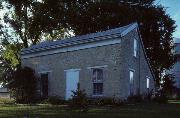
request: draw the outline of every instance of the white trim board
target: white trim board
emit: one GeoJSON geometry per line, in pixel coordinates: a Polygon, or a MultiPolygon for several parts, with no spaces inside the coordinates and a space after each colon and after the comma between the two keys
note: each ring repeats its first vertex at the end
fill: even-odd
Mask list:
{"type": "Polygon", "coordinates": [[[137,25],[139,24],[135,23],[133,24],[121,33],[121,35],[122,37],[128,34],[128,33],[139,26],[137,25]]]}
{"type": "Polygon", "coordinates": [[[135,69],[129,68],[129,71],[131,71],[135,72],[135,69]]]}
{"type": "Polygon", "coordinates": [[[47,71],[40,71],[37,73],[41,74],[50,73],[53,71],[51,70],[47,71]]]}
{"type": "Polygon", "coordinates": [[[96,42],[90,43],[79,45],[72,46],[68,47],[61,48],[57,49],[59,48],[52,50],[48,50],[40,52],[28,54],[22,55],[21,58],[22,59],[30,58],[39,56],[43,56],[53,54],[67,52],[75,51],[79,50],[92,48],[104,46],[108,45],[119,44],[121,43],[121,39],[119,38],[115,38],[117,39],[112,39],[100,41],[96,42]]]}
{"type": "Polygon", "coordinates": [[[102,65],[104,66],[97,66],[91,67],[87,67],[87,69],[91,69],[100,68],[105,68],[109,66],[106,65],[102,65]]]}
{"type": "Polygon", "coordinates": [[[68,69],[63,71],[66,71],[64,72],[71,71],[80,71],[82,69],[68,69]]]}

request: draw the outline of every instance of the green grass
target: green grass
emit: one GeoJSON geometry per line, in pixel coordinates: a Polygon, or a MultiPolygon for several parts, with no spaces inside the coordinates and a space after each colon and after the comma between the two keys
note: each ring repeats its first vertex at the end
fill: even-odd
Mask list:
{"type": "Polygon", "coordinates": [[[41,118],[179,118],[180,116],[180,104],[176,103],[160,104],[156,104],[152,103],[154,104],[147,104],[131,105],[127,105],[116,107],[91,107],[87,113],[80,113],[76,111],[72,111],[66,110],[66,107],[61,105],[57,106],[49,105],[12,105],[0,104],[0,118],[6,117],[7,118],[21,118],[27,114],[32,118],[38,117],[41,118]]]}
{"type": "Polygon", "coordinates": [[[180,100],[168,100],[169,103],[173,103],[180,104],[180,100]]]}

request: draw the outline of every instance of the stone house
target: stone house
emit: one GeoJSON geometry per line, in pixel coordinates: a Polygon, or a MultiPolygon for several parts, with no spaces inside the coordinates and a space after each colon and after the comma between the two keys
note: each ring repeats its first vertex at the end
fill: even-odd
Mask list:
{"type": "Polygon", "coordinates": [[[0,98],[10,98],[10,94],[7,88],[1,87],[0,88],[0,98]]]}
{"type": "Polygon", "coordinates": [[[122,99],[126,99],[130,95],[142,94],[146,94],[149,90],[154,89],[154,79],[153,72],[147,58],[143,44],[139,32],[137,23],[133,23],[126,26],[101,32],[93,33],[85,35],[72,37],[67,39],[54,41],[48,41],[23,49],[21,52],[22,65],[29,67],[35,70],[36,74],[41,78],[39,82],[39,92],[41,96],[45,98],[49,96],[59,96],[67,100],[67,99],[71,98],[72,91],[77,89],[77,83],[81,84],[80,85],[80,89],[84,89],[89,97],[114,97],[122,99]]]}
{"type": "Polygon", "coordinates": [[[169,71],[167,72],[174,75],[175,85],[179,90],[180,88],[180,38],[174,38],[174,46],[175,46],[173,51],[174,53],[174,55],[179,55],[177,57],[177,61],[173,66],[173,68],[169,71]]]}

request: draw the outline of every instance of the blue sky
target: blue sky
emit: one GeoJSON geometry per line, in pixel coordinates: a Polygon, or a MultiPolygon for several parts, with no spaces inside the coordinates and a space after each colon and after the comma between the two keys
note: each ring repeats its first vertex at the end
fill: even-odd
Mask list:
{"type": "Polygon", "coordinates": [[[167,12],[171,17],[171,18],[175,20],[176,22],[177,27],[175,32],[174,32],[173,36],[177,38],[180,38],[180,0],[157,0],[157,3],[161,4],[167,8],[167,12]]]}

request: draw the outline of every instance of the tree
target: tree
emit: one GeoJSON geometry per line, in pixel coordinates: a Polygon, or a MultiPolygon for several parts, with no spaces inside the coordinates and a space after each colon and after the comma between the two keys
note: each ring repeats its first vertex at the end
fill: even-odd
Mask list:
{"type": "Polygon", "coordinates": [[[27,48],[32,45],[34,45],[45,39],[47,40],[59,38],[66,37],[70,36],[69,35],[67,29],[64,28],[59,26],[60,27],[55,28],[55,24],[53,20],[48,16],[43,17],[44,12],[41,12],[44,7],[42,6],[42,2],[38,2],[37,0],[3,0],[2,5],[3,3],[3,7],[1,9],[5,12],[3,18],[0,18],[0,39],[1,37],[0,44],[1,45],[0,62],[2,63],[0,66],[1,74],[1,80],[5,83],[10,80],[5,81],[7,80],[6,75],[9,75],[9,72],[16,69],[19,64],[21,64],[20,56],[20,52],[22,48],[27,48]]]}
{"type": "Polygon", "coordinates": [[[13,79],[8,76],[11,75],[13,71],[17,69],[17,67],[21,65],[20,60],[19,62],[20,58],[19,52],[22,47],[22,45],[18,43],[19,44],[8,44],[4,47],[6,48],[1,50],[0,59],[1,64],[0,65],[0,81],[4,83],[2,84],[5,85],[11,81],[13,79]]]}
{"type": "MultiPolygon", "coordinates": [[[[162,6],[152,4],[156,0],[138,0],[140,1],[132,0],[76,0],[64,1],[65,6],[64,8],[66,12],[64,18],[66,22],[64,26],[70,27],[74,32],[77,35],[85,34],[95,32],[101,31],[122,26],[129,24],[136,21],[139,25],[140,33],[142,37],[149,60],[155,73],[156,79],[156,85],[160,87],[160,83],[162,76],[163,71],[170,68],[175,63],[175,59],[172,53],[173,46],[172,43],[173,39],[172,34],[176,28],[174,19],[173,21],[167,13],[166,15],[166,9],[162,6]]],[[[50,3],[50,0],[43,0],[45,4],[53,10],[62,11],[62,8],[58,9],[58,6],[50,3]]],[[[52,16],[56,20],[56,12],[49,13],[48,16],[52,16]]],[[[60,4],[62,2],[56,1],[57,2],[60,4]]]]}
{"type": "Polygon", "coordinates": [[[167,96],[171,96],[176,93],[177,88],[175,86],[174,75],[170,74],[168,74],[164,76],[163,79],[164,80],[162,84],[162,93],[166,95],[167,96]]]}
{"type": "MultiPolygon", "coordinates": [[[[6,4],[6,7],[8,12],[5,14],[4,19],[5,23],[9,25],[15,33],[15,36],[18,38],[12,37],[18,41],[16,42],[22,42],[24,48],[25,47],[26,48],[30,46],[30,45],[34,45],[41,41],[43,38],[45,33],[46,34],[50,34],[50,35],[53,39],[57,38],[61,38],[64,36],[64,32],[67,30],[60,30],[65,28],[60,25],[62,21],[61,22],[62,17],[57,17],[56,16],[57,19],[55,20],[50,16],[48,16],[49,11],[50,12],[57,12],[55,11],[51,11],[51,9],[46,7],[46,5],[42,5],[43,3],[39,1],[35,0],[4,0],[6,4]],[[58,18],[59,18],[58,23],[57,20],[58,18]],[[46,13],[47,15],[43,15],[46,13]]],[[[61,11],[60,10],[57,14],[61,13],[61,11]]],[[[62,8],[61,6],[58,7],[62,8]]]]}
{"type": "Polygon", "coordinates": [[[19,67],[19,68],[11,73],[12,74],[7,77],[12,78],[8,80],[11,80],[8,85],[9,89],[10,89],[13,96],[16,100],[16,102],[21,103],[28,103],[37,102],[35,101],[37,96],[36,97],[37,92],[36,94],[37,86],[37,82],[38,78],[35,76],[35,72],[30,68],[29,67],[25,67],[23,68],[19,67]]]}
{"type": "Polygon", "coordinates": [[[175,21],[171,19],[169,15],[166,13],[166,9],[162,6],[155,5],[153,4],[155,0],[91,0],[61,0],[42,0],[42,2],[38,2],[37,0],[5,0],[9,8],[13,9],[13,12],[8,15],[4,17],[5,21],[13,28],[18,38],[18,42],[23,41],[23,47],[28,47],[29,45],[38,43],[44,35],[50,36],[51,39],[56,38],[57,35],[53,36],[62,29],[66,29],[62,32],[71,30],[77,35],[86,34],[88,33],[101,31],[126,25],[136,21],[139,25],[140,33],[142,37],[149,60],[155,73],[157,86],[160,86],[160,81],[162,77],[162,73],[165,69],[169,69],[175,61],[174,56],[172,53],[173,48],[172,43],[173,38],[172,35],[175,29],[175,21]]]}

